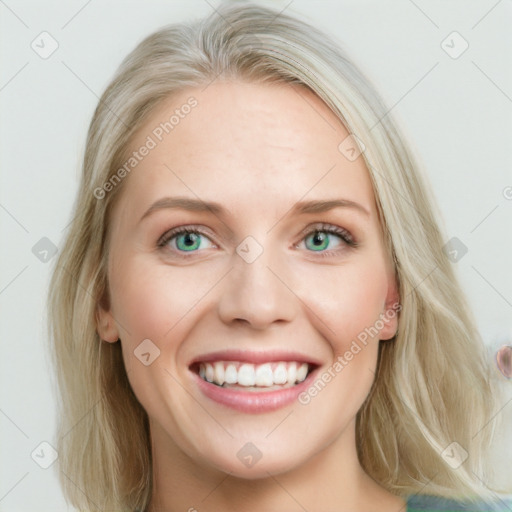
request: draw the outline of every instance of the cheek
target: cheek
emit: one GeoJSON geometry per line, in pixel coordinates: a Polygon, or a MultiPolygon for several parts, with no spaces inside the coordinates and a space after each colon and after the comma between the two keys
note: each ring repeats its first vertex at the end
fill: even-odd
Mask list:
{"type": "Polygon", "coordinates": [[[303,294],[307,299],[308,308],[315,313],[318,319],[316,323],[321,333],[328,339],[336,353],[344,352],[353,340],[365,330],[375,326],[384,308],[388,287],[385,265],[376,260],[371,265],[360,262],[337,267],[326,266],[318,269],[315,273],[302,273],[302,285],[308,292],[303,294]]]}
{"type": "Polygon", "coordinates": [[[113,313],[120,326],[120,330],[126,339],[130,339],[135,342],[148,338],[158,342],[168,337],[169,333],[189,315],[193,314],[194,309],[214,284],[213,273],[206,266],[172,267],[163,263],[149,265],[146,258],[135,258],[120,261],[111,278],[112,307],[113,313]]]}
{"type": "Polygon", "coordinates": [[[162,404],[172,400],[171,408],[180,408],[178,388],[170,399],[166,391],[176,385],[172,377],[180,374],[180,353],[182,341],[186,339],[194,325],[197,314],[202,305],[201,301],[215,283],[213,272],[206,267],[174,267],[150,260],[147,256],[128,256],[116,259],[116,266],[112,269],[110,280],[112,311],[119,329],[125,366],[132,389],[146,410],[158,415],[162,409],[162,404]],[[147,352],[149,355],[144,362],[144,356],[147,352]]]}
{"type": "Polygon", "coordinates": [[[307,308],[317,314],[310,316],[311,321],[326,340],[332,353],[332,359],[318,374],[315,381],[299,398],[299,402],[307,407],[315,407],[316,421],[328,427],[332,436],[338,435],[340,428],[355,417],[369,393],[374,380],[378,357],[379,337],[375,327],[383,310],[388,289],[388,284],[385,264],[375,259],[371,262],[360,260],[356,263],[344,265],[337,268],[325,267],[315,277],[307,276],[305,285],[313,291],[308,294],[307,308]],[[319,282],[325,283],[320,288],[319,282]]]}

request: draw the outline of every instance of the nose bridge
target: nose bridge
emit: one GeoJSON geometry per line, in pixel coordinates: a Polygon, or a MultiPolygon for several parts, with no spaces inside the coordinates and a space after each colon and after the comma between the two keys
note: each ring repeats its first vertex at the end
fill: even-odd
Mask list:
{"type": "Polygon", "coordinates": [[[280,276],[278,255],[269,249],[264,247],[253,239],[247,237],[237,248],[236,252],[233,256],[233,268],[227,277],[227,282],[220,301],[219,313],[223,321],[228,323],[237,320],[243,320],[257,328],[263,328],[277,321],[289,321],[293,318],[296,307],[295,302],[296,298],[285,285],[286,280],[285,276],[280,276]]]}

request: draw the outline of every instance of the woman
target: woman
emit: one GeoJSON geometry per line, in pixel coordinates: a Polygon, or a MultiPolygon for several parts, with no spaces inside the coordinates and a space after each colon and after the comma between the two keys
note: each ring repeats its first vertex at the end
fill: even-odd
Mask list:
{"type": "Polygon", "coordinates": [[[52,281],[51,312],[55,359],[63,402],[60,445],[62,483],[71,502],[83,510],[340,510],[391,511],[420,509],[453,510],[455,500],[471,501],[474,510],[492,510],[481,501],[493,499],[483,458],[492,436],[493,396],[483,348],[446,254],[425,184],[408,149],[371,85],[329,38],[299,20],[253,4],[223,5],[217,14],[190,25],[172,25],[148,37],[127,57],[101,99],[91,124],[75,216],[52,281]],[[438,496],[426,504],[422,495],[438,496]]]}

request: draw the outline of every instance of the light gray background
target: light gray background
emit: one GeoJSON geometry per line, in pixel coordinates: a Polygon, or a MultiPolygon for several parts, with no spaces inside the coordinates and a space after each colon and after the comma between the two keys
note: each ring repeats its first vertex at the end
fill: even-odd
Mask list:
{"type": "MultiPolygon", "coordinates": [[[[145,36],[162,25],[208,14],[220,3],[213,0],[127,2],[86,0],[40,2],[0,0],[1,74],[0,78],[1,132],[0,224],[2,239],[0,286],[1,339],[0,426],[1,440],[0,511],[67,511],[56,478],[57,463],[44,470],[30,456],[43,440],[55,445],[55,401],[52,372],[45,350],[46,337],[44,320],[46,289],[53,260],[41,262],[31,250],[43,236],[59,246],[71,212],[88,123],[98,99],[122,58],[145,36]],[[60,46],[48,59],[42,59],[30,46],[43,30],[49,32],[60,46]]],[[[451,0],[335,1],[277,0],[269,4],[304,17],[338,38],[376,85],[411,138],[431,180],[446,223],[447,238],[458,237],[469,250],[456,266],[491,354],[502,343],[511,341],[512,277],[510,270],[512,211],[512,107],[511,34],[512,8],[510,0],[451,0]],[[467,50],[455,60],[440,45],[455,30],[470,44],[467,50]]],[[[503,438],[496,443],[495,463],[502,482],[510,472],[512,440],[503,438]]],[[[504,401],[502,413],[510,433],[512,403],[504,401]]],[[[463,42],[452,37],[444,42],[456,52],[463,42]]],[[[512,383],[502,379],[509,400],[512,396],[512,383]]]]}

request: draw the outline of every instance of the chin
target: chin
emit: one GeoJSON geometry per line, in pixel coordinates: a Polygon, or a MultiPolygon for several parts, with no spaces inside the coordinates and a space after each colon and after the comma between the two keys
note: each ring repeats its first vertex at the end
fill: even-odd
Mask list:
{"type": "MultiPolygon", "coordinates": [[[[215,469],[236,478],[243,480],[256,480],[269,478],[269,476],[277,475],[289,472],[300,466],[303,461],[299,460],[294,456],[293,458],[288,454],[279,455],[273,454],[267,457],[263,454],[259,460],[251,462],[250,461],[244,462],[240,461],[237,455],[217,461],[214,465],[215,469]]],[[[208,462],[212,464],[213,460],[208,462]]]]}

